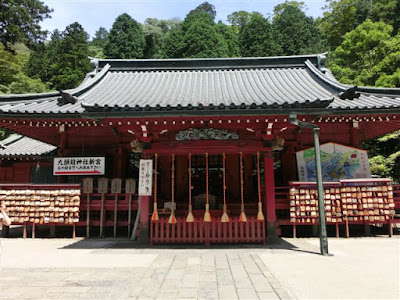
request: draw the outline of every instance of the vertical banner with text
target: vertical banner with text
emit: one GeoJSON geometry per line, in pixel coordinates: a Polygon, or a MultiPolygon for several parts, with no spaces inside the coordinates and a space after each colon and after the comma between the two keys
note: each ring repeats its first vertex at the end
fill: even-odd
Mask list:
{"type": "Polygon", "coordinates": [[[151,196],[152,194],[152,184],[153,160],[149,159],[142,159],[140,160],[139,179],[139,183],[138,192],[139,196],[151,196]]]}

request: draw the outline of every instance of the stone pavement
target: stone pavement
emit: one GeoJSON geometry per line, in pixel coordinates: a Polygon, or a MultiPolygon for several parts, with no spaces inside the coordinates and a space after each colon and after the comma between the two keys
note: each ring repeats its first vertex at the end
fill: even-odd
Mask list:
{"type": "Polygon", "coordinates": [[[7,299],[153,299],[344,299],[400,299],[399,252],[400,238],[397,236],[392,238],[330,239],[330,251],[335,255],[331,257],[323,257],[319,255],[318,239],[283,239],[274,244],[263,246],[252,245],[230,246],[212,246],[208,248],[201,246],[157,246],[149,248],[125,240],[43,239],[0,239],[0,299],[7,299]],[[376,259],[372,257],[386,253],[386,257],[376,259]]]}

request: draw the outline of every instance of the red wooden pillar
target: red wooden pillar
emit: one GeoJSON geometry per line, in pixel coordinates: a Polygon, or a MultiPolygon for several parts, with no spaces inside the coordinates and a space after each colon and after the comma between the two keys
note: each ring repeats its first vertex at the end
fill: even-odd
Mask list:
{"type": "Polygon", "coordinates": [[[176,200],[177,204],[183,204],[185,208],[186,206],[187,208],[188,190],[187,188],[188,184],[188,160],[187,155],[181,155],[176,157],[176,200]]]}
{"type": "MultiPolygon", "coordinates": [[[[61,157],[65,156],[65,150],[67,146],[67,128],[63,124],[59,126],[60,141],[60,145],[58,151],[58,157],[61,157]]],[[[66,183],[67,181],[67,180],[66,176],[58,176],[57,182],[60,183],[66,183]]]]}
{"type": "MultiPolygon", "coordinates": [[[[162,172],[160,177],[160,181],[161,197],[164,199],[170,199],[171,191],[171,156],[169,155],[160,155],[159,159],[160,161],[159,165],[160,167],[160,172],[162,172]]],[[[159,204],[163,205],[163,202],[159,204]]]]}
{"type": "Polygon", "coordinates": [[[253,199],[256,199],[254,191],[254,187],[252,178],[253,174],[253,159],[252,154],[244,154],[244,189],[246,197],[245,202],[246,201],[253,203],[257,202],[253,199]]]}
{"type": "Polygon", "coordinates": [[[358,148],[360,147],[359,136],[359,129],[360,123],[359,125],[358,121],[353,121],[352,127],[351,130],[351,145],[358,148]]]}
{"type": "Polygon", "coordinates": [[[227,182],[227,197],[231,196],[233,197],[227,199],[232,202],[240,202],[240,182],[239,177],[240,179],[239,172],[239,155],[237,154],[229,154],[226,156],[227,182]]]}
{"type": "Polygon", "coordinates": [[[139,196],[138,202],[139,200],[140,202],[141,207],[139,219],[140,229],[140,233],[139,240],[144,242],[148,242],[149,240],[149,228],[150,224],[149,223],[150,219],[149,214],[150,202],[152,198],[149,196],[139,196]]]}
{"type": "Polygon", "coordinates": [[[296,166],[296,162],[295,155],[296,155],[294,146],[293,144],[289,144],[285,149],[282,154],[281,162],[283,171],[282,178],[283,181],[282,184],[287,186],[289,181],[295,181],[297,178],[296,166]]]}
{"type": "Polygon", "coordinates": [[[265,188],[264,211],[264,215],[266,215],[267,235],[268,239],[275,238],[277,237],[276,228],[276,222],[275,199],[275,188],[274,171],[274,167],[273,154],[272,149],[268,149],[264,154],[264,172],[265,188]]]}
{"type": "Polygon", "coordinates": [[[115,165],[114,173],[114,177],[118,178],[122,178],[123,172],[123,150],[122,145],[120,144],[116,151],[115,155],[114,156],[114,167],[115,165]]]}

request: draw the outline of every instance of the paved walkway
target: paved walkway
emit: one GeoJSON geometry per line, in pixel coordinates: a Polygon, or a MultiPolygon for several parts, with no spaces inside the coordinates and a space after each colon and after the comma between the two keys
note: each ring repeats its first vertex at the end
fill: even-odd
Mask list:
{"type": "Polygon", "coordinates": [[[391,238],[330,239],[330,251],[335,255],[331,257],[323,257],[319,255],[318,239],[285,239],[275,244],[264,246],[213,247],[209,248],[200,247],[161,247],[145,248],[124,240],[40,239],[0,239],[0,299],[8,299],[123,299],[323,299],[400,299],[399,257],[400,237],[391,238]]]}

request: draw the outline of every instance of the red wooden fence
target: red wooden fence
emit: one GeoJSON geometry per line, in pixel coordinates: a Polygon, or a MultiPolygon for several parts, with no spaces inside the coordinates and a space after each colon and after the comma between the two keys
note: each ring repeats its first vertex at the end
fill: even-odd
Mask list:
{"type": "Polygon", "coordinates": [[[231,218],[229,223],[221,223],[219,219],[212,219],[212,222],[208,223],[204,223],[202,219],[197,219],[192,223],[187,223],[185,218],[177,218],[177,224],[168,224],[168,218],[162,218],[158,221],[151,221],[150,232],[150,244],[163,243],[182,243],[201,244],[210,245],[211,243],[215,244],[228,243],[265,243],[265,221],[256,221],[256,217],[248,217],[246,223],[240,222],[238,218],[231,218]]]}

